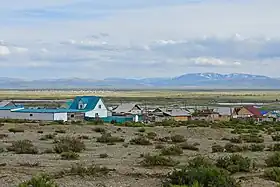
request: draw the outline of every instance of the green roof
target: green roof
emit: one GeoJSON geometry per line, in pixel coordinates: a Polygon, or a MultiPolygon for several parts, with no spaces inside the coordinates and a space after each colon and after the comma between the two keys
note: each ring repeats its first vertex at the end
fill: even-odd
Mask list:
{"type": "Polygon", "coordinates": [[[93,110],[96,106],[98,102],[101,98],[97,96],[77,96],[73,101],[69,108],[69,109],[83,111],[85,112],[93,110]],[[79,109],[79,102],[82,101],[85,105],[86,103],[86,107],[84,109],[80,110],[79,109]]]}

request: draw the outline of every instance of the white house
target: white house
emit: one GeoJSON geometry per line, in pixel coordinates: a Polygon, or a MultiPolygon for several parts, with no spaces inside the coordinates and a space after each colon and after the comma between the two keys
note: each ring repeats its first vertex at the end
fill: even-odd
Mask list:
{"type": "Polygon", "coordinates": [[[77,96],[73,101],[69,108],[69,109],[73,110],[77,110],[85,113],[85,117],[94,118],[98,117],[103,118],[109,117],[108,116],[108,112],[107,108],[104,103],[101,97],[93,96],[77,96]]]}
{"type": "Polygon", "coordinates": [[[0,118],[21,119],[31,120],[48,121],[72,121],[83,120],[85,117],[96,118],[96,117],[105,118],[108,116],[108,111],[103,101],[100,97],[92,96],[77,96],[73,101],[69,108],[59,108],[55,109],[39,108],[24,108],[23,106],[19,106],[13,105],[6,101],[2,103],[2,108],[0,105],[0,118]]]}

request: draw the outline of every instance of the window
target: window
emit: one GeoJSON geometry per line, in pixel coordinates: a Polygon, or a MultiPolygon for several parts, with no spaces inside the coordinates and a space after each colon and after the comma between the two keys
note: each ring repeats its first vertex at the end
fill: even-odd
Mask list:
{"type": "Polygon", "coordinates": [[[74,114],[70,114],[72,115],[69,117],[74,118],[74,114]]]}
{"type": "Polygon", "coordinates": [[[30,114],[30,117],[34,116],[32,115],[34,114],[30,114]]]}
{"type": "Polygon", "coordinates": [[[100,105],[97,107],[100,109],[103,107],[100,105]]]}

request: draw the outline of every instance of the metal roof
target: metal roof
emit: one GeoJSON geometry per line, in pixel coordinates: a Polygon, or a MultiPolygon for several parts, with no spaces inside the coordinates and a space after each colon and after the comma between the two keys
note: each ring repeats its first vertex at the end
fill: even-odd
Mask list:
{"type": "Polygon", "coordinates": [[[19,105],[15,106],[8,106],[0,107],[0,110],[10,110],[19,108],[23,108],[23,106],[19,105]]]}
{"type": "Polygon", "coordinates": [[[113,110],[113,112],[120,113],[127,113],[129,112],[135,107],[139,108],[141,111],[141,109],[137,104],[133,103],[124,103],[118,106],[118,107],[113,110]]]}
{"type": "Polygon", "coordinates": [[[11,103],[13,101],[9,100],[4,100],[0,102],[0,107],[4,107],[11,103]]]}
{"type": "Polygon", "coordinates": [[[12,111],[12,112],[27,113],[72,113],[83,112],[80,110],[64,109],[30,109],[26,108],[28,109],[21,109],[12,111]]]}
{"type": "Polygon", "coordinates": [[[94,109],[96,106],[98,102],[101,98],[102,97],[94,96],[78,96],[76,97],[75,97],[71,105],[70,105],[69,109],[74,110],[78,110],[84,112],[90,111],[94,109]],[[79,102],[82,101],[85,105],[86,103],[86,107],[84,109],[80,110],[79,109],[79,102]]]}
{"type": "Polygon", "coordinates": [[[163,109],[159,108],[159,110],[166,114],[170,116],[175,116],[173,117],[178,116],[191,116],[190,112],[186,110],[182,109],[163,109]]]}
{"type": "Polygon", "coordinates": [[[232,115],[234,109],[230,107],[216,107],[215,109],[214,107],[214,112],[216,112],[220,114],[221,115],[232,115]]]}

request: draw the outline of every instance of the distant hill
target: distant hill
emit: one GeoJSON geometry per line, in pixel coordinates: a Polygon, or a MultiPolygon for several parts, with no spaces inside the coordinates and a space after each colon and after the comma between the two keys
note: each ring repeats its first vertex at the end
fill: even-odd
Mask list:
{"type": "Polygon", "coordinates": [[[156,88],[154,89],[177,88],[189,88],[198,89],[202,88],[209,89],[255,89],[280,89],[280,79],[263,76],[259,75],[243,74],[236,74],[238,73],[230,74],[206,73],[193,73],[189,74],[185,74],[177,77],[165,78],[156,78],[134,79],[108,78],[103,80],[85,79],[72,78],[66,79],[38,80],[28,81],[19,79],[7,78],[0,78],[0,89],[63,89],[86,88],[91,89],[96,88],[113,89],[111,88],[120,89],[137,89],[135,88],[143,89],[156,88]]]}

